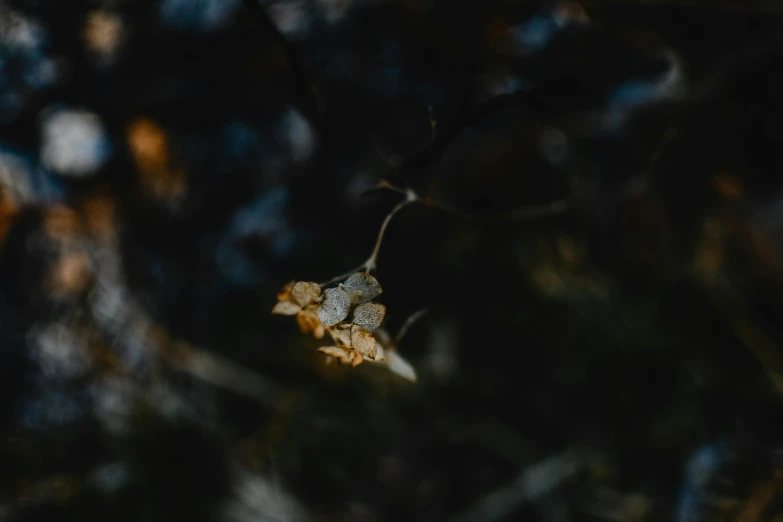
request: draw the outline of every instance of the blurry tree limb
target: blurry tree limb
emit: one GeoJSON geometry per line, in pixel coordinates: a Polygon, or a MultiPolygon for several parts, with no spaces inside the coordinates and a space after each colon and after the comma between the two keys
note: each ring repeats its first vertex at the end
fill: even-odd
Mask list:
{"type": "Polygon", "coordinates": [[[534,465],[524,468],[518,476],[509,484],[491,492],[451,520],[451,522],[489,522],[507,519],[513,512],[526,503],[533,501],[559,487],[562,483],[571,478],[580,470],[579,458],[572,451],[564,454],[548,458],[534,465]]]}
{"type": "Polygon", "coordinates": [[[783,393],[783,357],[779,348],[753,317],[747,305],[741,296],[726,277],[723,277],[709,288],[710,298],[717,311],[731,328],[739,341],[744,344],[755,357],[764,369],[778,392],[783,393]]]}
{"type": "Polygon", "coordinates": [[[652,7],[673,7],[698,8],[708,10],[715,10],[731,12],[746,12],[770,15],[783,15],[783,4],[777,1],[753,0],[637,0],[582,0],[581,4],[589,10],[602,9],[615,6],[626,6],[639,8],[652,7]]]}
{"type": "Polygon", "coordinates": [[[273,38],[275,43],[286,57],[292,72],[295,93],[299,104],[309,118],[313,119],[319,129],[322,125],[324,108],[316,83],[311,80],[304,65],[304,61],[295,47],[285,37],[271,19],[257,0],[243,0],[244,6],[261,27],[273,38]]]}
{"type": "Polygon", "coordinates": [[[429,309],[425,308],[419,310],[408,316],[398,332],[395,337],[395,342],[398,343],[403,339],[413,325],[419,321],[422,317],[428,313],[429,309]]]}
{"type": "Polygon", "coordinates": [[[254,400],[267,407],[278,410],[284,406],[284,400],[288,395],[284,389],[260,374],[218,355],[194,348],[184,343],[178,342],[171,350],[167,350],[165,357],[170,366],[186,373],[195,378],[217,387],[225,389],[254,400]]]}
{"type": "Polygon", "coordinates": [[[392,170],[398,177],[402,173],[413,170],[431,168],[431,164],[438,161],[464,130],[470,127],[486,116],[497,111],[510,109],[520,106],[529,96],[527,91],[520,90],[495,96],[480,103],[471,109],[463,108],[456,120],[447,129],[440,129],[437,134],[430,134],[427,144],[402,159],[392,170]]]}

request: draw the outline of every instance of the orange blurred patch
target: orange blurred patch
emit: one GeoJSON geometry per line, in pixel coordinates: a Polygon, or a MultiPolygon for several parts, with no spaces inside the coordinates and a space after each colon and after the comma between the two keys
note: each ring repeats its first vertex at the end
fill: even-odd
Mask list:
{"type": "Polygon", "coordinates": [[[86,252],[82,249],[73,249],[66,252],[55,262],[51,275],[52,276],[51,283],[55,293],[63,295],[75,295],[80,293],[88,287],[92,277],[92,272],[90,262],[86,252]]]}
{"type": "Polygon", "coordinates": [[[154,122],[145,118],[141,118],[132,122],[127,131],[127,141],[138,168],[142,187],[146,195],[156,200],[172,203],[184,196],[187,187],[184,172],[181,168],[175,165],[171,155],[168,137],[164,130],[154,122]]]}
{"type": "Polygon", "coordinates": [[[103,55],[108,58],[115,53],[121,41],[123,29],[121,19],[116,15],[104,10],[97,10],[90,13],[86,20],[83,36],[86,46],[91,51],[103,55]]]}
{"type": "Polygon", "coordinates": [[[702,227],[704,231],[695,248],[692,260],[692,269],[696,276],[704,282],[710,284],[714,283],[723,275],[725,264],[725,246],[721,236],[723,230],[721,225],[716,219],[707,219],[702,227]]]}
{"type": "Polygon", "coordinates": [[[63,239],[76,234],[79,228],[79,225],[76,213],[70,208],[62,206],[56,206],[47,210],[43,215],[43,226],[46,233],[53,238],[58,239],[63,239]]]}
{"type": "Polygon", "coordinates": [[[86,290],[92,279],[92,265],[87,251],[81,240],[81,226],[79,222],[77,213],[72,209],[64,206],[56,206],[45,211],[42,217],[42,226],[45,233],[57,246],[57,254],[52,258],[47,278],[47,284],[53,296],[66,297],[76,295],[86,290]]]}
{"type": "Polygon", "coordinates": [[[737,201],[743,198],[745,193],[744,185],[739,178],[728,172],[723,171],[712,178],[712,186],[716,193],[726,200],[733,201],[737,201]]]}
{"type": "Polygon", "coordinates": [[[2,187],[0,187],[0,246],[1,248],[10,229],[14,218],[18,211],[18,210],[12,198],[8,195],[6,190],[2,187]]]}
{"type": "Polygon", "coordinates": [[[116,213],[115,204],[107,195],[94,195],[81,204],[80,213],[83,225],[89,233],[96,235],[105,237],[116,234],[116,213]]]}
{"type": "Polygon", "coordinates": [[[513,54],[513,42],[508,24],[502,18],[493,18],[487,24],[485,30],[485,34],[487,50],[491,55],[497,56],[508,57],[513,54]]]}

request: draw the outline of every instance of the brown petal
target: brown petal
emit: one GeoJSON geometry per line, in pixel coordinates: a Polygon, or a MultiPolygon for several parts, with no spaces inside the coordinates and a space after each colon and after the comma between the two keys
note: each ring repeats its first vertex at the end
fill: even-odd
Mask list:
{"type": "Polygon", "coordinates": [[[357,325],[361,326],[370,331],[374,330],[379,327],[382,322],[386,312],[386,308],[384,305],[377,303],[365,303],[356,307],[353,312],[354,316],[353,323],[357,325]]]}
{"type": "Polygon", "coordinates": [[[350,327],[347,325],[340,325],[335,329],[335,333],[334,337],[338,345],[346,346],[347,347],[351,347],[351,336],[350,327]]]}
{"type": "Polygon", "coordinates": [[[351,344],[352,348],[368,359],[374,360],[376,356],[376,340],[369,331],[359,326],[354,325],[351,330],[351,344]]]}
{"type": "Polygon", "coordinates": [[[274,307],[271,313],[281,315],[295,315],[300,311],[301,307],[295,303],[290,301],[279,301],[274,307]]]}
{"type": "Polygon", "coordinates": [[[283,301],[290,300],[291,296],[291,292],[294,285],[294,281],[286,284],[280,292],[278,292],[277,297],[278,301],[283,301]]]}
{"type": "Polygon", "coordinates": [[[357,352],[354,352],[354,358],[352,362],[352,366],[355,367],[357,366],[363,362],[363,358],[361,354],[357,352]]]}
{"type": "Polygon", "coordinates": [[[293,287],[291,291],[291,296],[295,302],[304,307],[312,303],[317,298],[321,295],[321,287],[315,283],[309,282],[297,282],[293,287]]]}
{"type": "Polygon", "coordinates": [[[334,346],[320,347],[319,349],[317,350],[330,356],[337,358],[342,364],[349,364],[354,358],[358,354],[348,349],[342,347],[334,346]]]}
{"type": "Polygon", "coordinates": [[[340,287],[346,291],[350,297],[352,304],[358,304],[367,302],[373,299],[382,293],[382,289],[378,281],[370,274],[362,272],[358,272],[351,275],[340,287]]]}
{"type": "Polygon", "coordinates": [[[331,288],[324,291],[324,300],[320,305],[318,311],[318,315],[321,322],[324,326],[333,326],[346,318],[350,310],[351,301],[347,293],[339,288],[331,288]]]}
{"type": "Polygon", "coordinates": [[[297,322],[302,332],[307,335],[312,335],[315,339],[322,339],[325,333],[325,328],[321,323],[318,316],[318,305],[310,305],[297,314],[297,322]]]}

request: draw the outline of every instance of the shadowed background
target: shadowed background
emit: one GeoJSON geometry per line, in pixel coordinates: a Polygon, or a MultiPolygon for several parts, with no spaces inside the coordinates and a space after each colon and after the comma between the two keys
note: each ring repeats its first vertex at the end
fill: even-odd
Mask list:
{"type": "Polygon", "coordinates": [[[118,0],[88,1],[0,0],[0,520],[254,521],[776,521],[783,517],[783,321],[783,152],[783,71],[783,10],[774,2],[625,1],[591,2],[316,0],[118,0]],[[440,209],[410,205],[392,219],[377,261],[389,331],[396,332],[413,312],[428,309],[398,346],[419,376],[415,385],[370,363],[353,368],[331,364],[290,319],[269,315],[279,289],[290,280],[323,281],[359,265],[372,249],[380,224],[402,196],[373,189],[380,179],[430,195],[440,209]],[[568,212],[524,220],[504,217],[565,199],[568,212]]]}

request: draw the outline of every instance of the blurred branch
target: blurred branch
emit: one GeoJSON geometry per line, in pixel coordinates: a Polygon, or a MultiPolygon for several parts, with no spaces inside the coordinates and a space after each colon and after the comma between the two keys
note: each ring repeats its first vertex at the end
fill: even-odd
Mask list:
{"type": "Polygon", "coordinates": [[[427,314],[429,310],[428,308],[424,308],[419,310],[408,316],[398,332],[395,337],[395,342],[399,343],[405,336],[408,333],[409,329],[425,315],[427,314]]]}
{"type": "Polygon", "coordinates": [[[295,93],[300,105],[308,117],[314,120],[317,127],[321,127],[323,116],[323,104],[318,92],[317,85],[309,77],[304,66],[304,61],[294,46],[283,35],[257,0],[243,0],[244,6],[262,28],[273,37],[276,44],[284,54],[292,71],[295,93]]]}
{"type": "Polygon", "coordinates": [[[173,367],[209,384],[225,389],[254,400],[267,407],[274,409],[282,409],[287,394],[285,390],[262,375],[225,358],[189,346],[180,342],[171,350],[166,351],[166,361],[173,367]]]}
{"type": "Polygon", "coordinates": [[[348,272],[335,277],[318,285],[322,286],[327,286],[341,280],[345,279],[352,274],[356,272],[372,272],[376,270],[377,266],[377,260],[386,230],[393,217],[406,206],[421,201],[413,191],[404,191],[406,198],[395,206],[386,216],[383,221],[379,230],[374,247],[369,257],[363,264],[348,272]]]}
{"type": "Polygon", "coordinates": [[[521,105],[522,100],[526,99],[528,95],[527,91],[517,91],[510,93],[502,94],[488,99],[471,109],[462,110],[456,121],[447,129],[435,135],[433,130],[427,144],[401,160],[400,164],[393,169],[397,174],[405,171],[426,168],[439,159],[457,138],[464,129],[476,123],[484,117],[496,111],[513,108],[521,105]]]}
{"type": "Polygon", "coordinates": [[[714,288],[709,289],[711,301],[717,310],[734,332],[739,341],[745,345],[765,370],[776,389],[783,394],[783,357],[779,348],[768,334],[764,331],[753,317],[746,303],[727,278],[723,276],[714,288]]]}
{"type": "Polygon", "coordinates": [[[580,467],[577,456],[570,452],[564,454],[548,458],[532,466],[527,467],[509,484],[491,492],[479,500],[465,511],[452,518],[452,522],[491,522],[505,519],[521,506],[526,503],[533,501],[555,489],[578,472],[580,467]]]}
{"type": "Polygon", "coordinates": [[[779,2],[728,0],[717,1],[712,0],[591,0],[582,0],[582,5],[588,9],[604,9],[615,6],[627,6],[640,8],[651,7],[681,7],[732,12],[746,12],[771,15],[783,15],[783,5],[779,2]]]}

